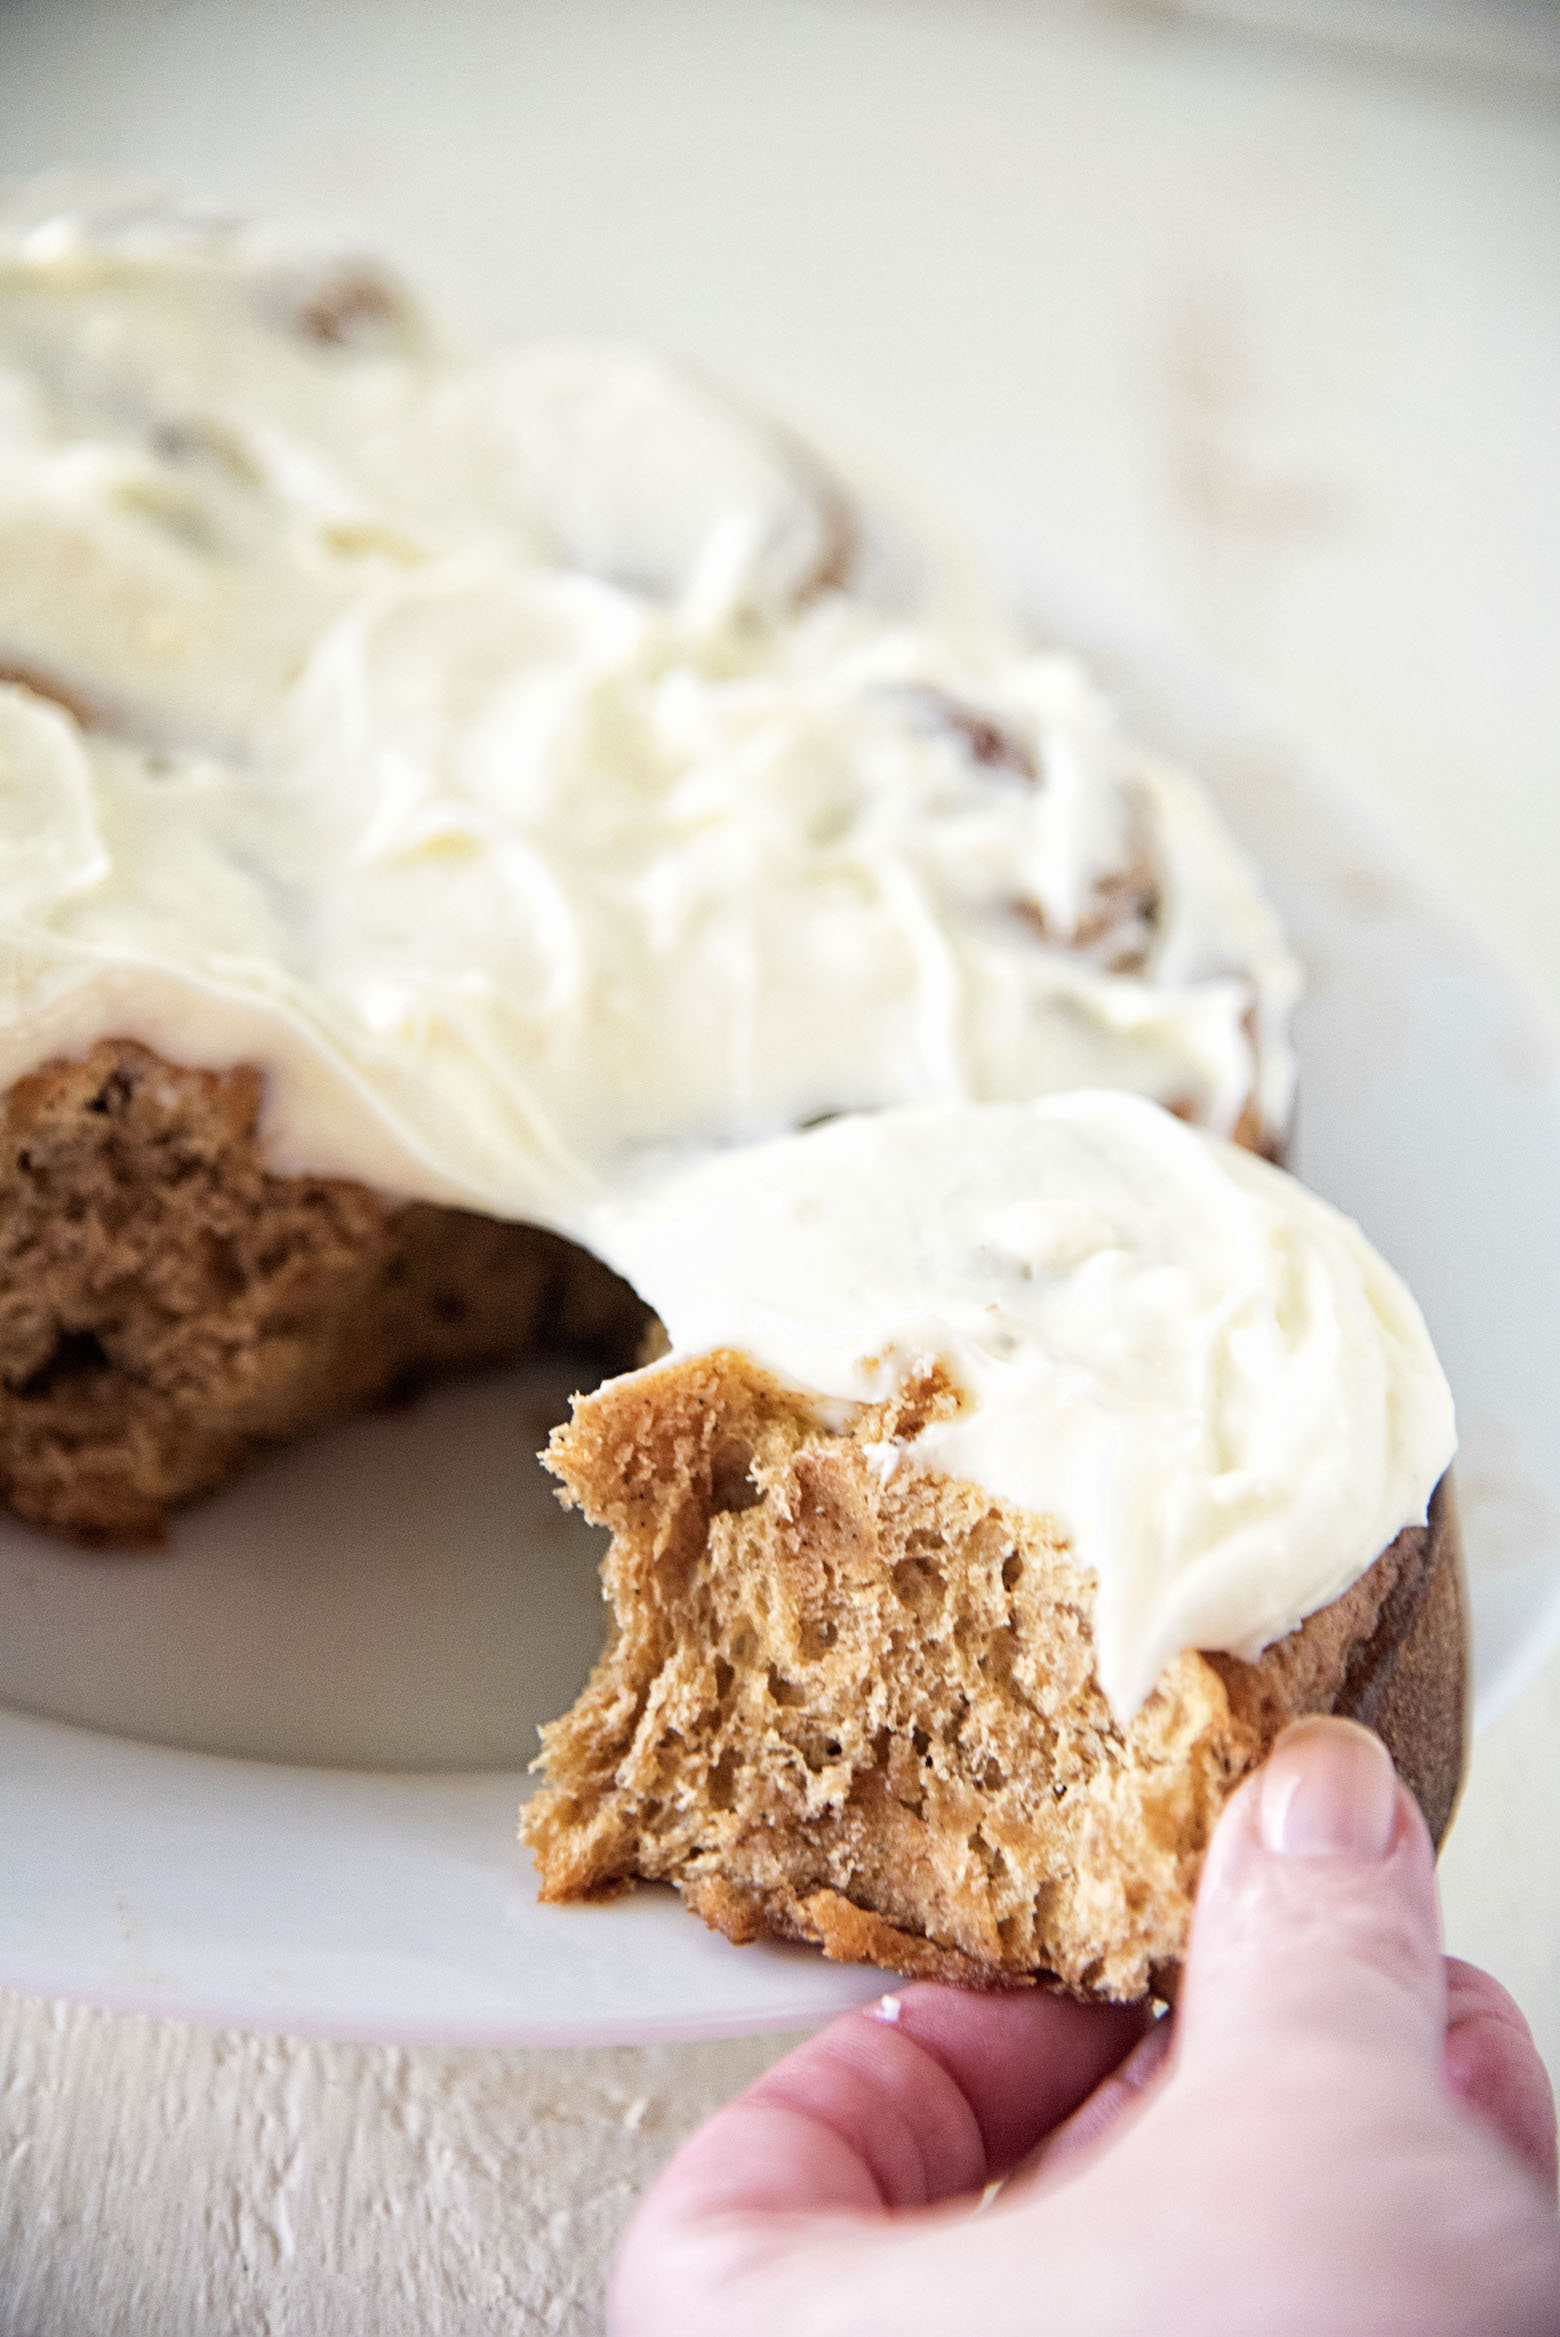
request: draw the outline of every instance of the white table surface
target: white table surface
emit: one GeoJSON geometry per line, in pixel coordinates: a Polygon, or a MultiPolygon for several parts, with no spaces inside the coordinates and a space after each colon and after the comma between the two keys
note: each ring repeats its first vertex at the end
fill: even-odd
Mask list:
{"type": "MultiPolygon", "coordinates": [[[[1553,686],[1560,538],[1560,77],[1515,0],[1490,12],[1438,0],[1437,65],[1395,56],[1391,0],[1374,0],[1370,46],[1266,40],[1251,22],[1306,23],[1306,7],[1213,6],[1245,30],[1175,20],[1176,11],[936,0],[243,0],[12,1],[0,10],[0,167],[80,166],[342,227],[397,257],[485,329],[623,330],[686,350],[921,482],[962,524],[1217,665],[1373,807],[1421,884],[1455,906],[1560,1027],[1560,741],[1553,686]]],[[[429,2337],[597,2330],[604,2261],[634,2193],[680,2133],[773,2057],[777,2041],[545,2054],[296,2043],[0,1996],[0,2337],[429,2337]]],[[[1560,1660],[1484,1738],[1442,1874],[1448,1941],[1511,1985],[1560,2073],[1560,1660]]]]}

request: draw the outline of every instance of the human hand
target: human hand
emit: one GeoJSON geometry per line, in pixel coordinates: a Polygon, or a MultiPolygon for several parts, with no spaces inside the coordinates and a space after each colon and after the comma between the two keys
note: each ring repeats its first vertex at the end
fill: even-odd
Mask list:
{"type": "Polygon", "coordinates": [[[1154,2025],[1139,2008],[1090,2007],[1039,1994],[982,1997],[917,1985],[845,2017],[782,2061],[689,2140],[645,2201],[618,2256],[608,2317],[615,2337],[940,2337],[977,2328],[986,2337],[1247,2337],[1553,2337],[1560,2329],[1555,2110],[1547,2078],[1519,2011],[1487,1975],[1440,1957],[1431,1844],[1379,1741],[1345,1721],[1297,1725],[1228,1806],[1209,1851],[1176,2014],[1154,2025]],[[1003,2190],[979,2213],[983,2187],[1003,2176],[1003,2190]]]}

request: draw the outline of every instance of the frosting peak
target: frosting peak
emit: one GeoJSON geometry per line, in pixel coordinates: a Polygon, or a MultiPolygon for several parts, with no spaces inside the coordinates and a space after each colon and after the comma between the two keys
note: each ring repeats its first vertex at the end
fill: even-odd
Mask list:
{"type": "Polygon", "coordinates": [[[358,264],[306,262],[255,233],[26,196],[0,215],[0,847],[0,1082],[114,1032],[191,1062],[260,1061],[273,1163],[572,1230],[601,1193],[661,1154],[765,1137],[822,1114],[930,1099],[1015,1097],[1096,1081],[1141,1090],[1222,1129],[1281,1135],[1294,1079],[1286,1025],[1299,977],[1254,874],[1197,783],[1135,749],[1076,665],[994,628],[874,605],[853,562],[858,527],[825,466],[774,424],[679,368],[638,352],[538,347],[507,358],[468,347],[393,282],[358,264]]]}
{"type": "Polygon", "coordinates": [[[1089,1091],[1024,1104],[936,1107],[879,1113],[715,1158],[596,1214],[594,1241],[659,1311],[678,1355],[732,1346],[821,1400],[875,1405],[928,1365],[939,1365],[961,1394],[959,1409],[881,1453],[884,1468],[914,1464],[973,1481],[1015,1506],[1051,1517],[1097,1576],[1096,1653],[1101,1687],[1126,1722],[1172,1657],[1190,1647],[1254,1656],[1357,1579],[1404,1526],[1418,1522],[1455,1446],[1451,1397],[1414,1301],[1353,1224],[1282,1172],[1132,1096],[1089,1091]]]}

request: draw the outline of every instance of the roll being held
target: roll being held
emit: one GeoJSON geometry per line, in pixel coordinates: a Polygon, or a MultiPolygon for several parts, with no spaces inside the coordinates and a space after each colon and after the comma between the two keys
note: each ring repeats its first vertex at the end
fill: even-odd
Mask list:
{"type": "Polygon", "coordinates": [[[569,1897],[645,1873],[669,1878],[721,1929],[822,1938],[830,1952],[990,1982],[1048,1975],[1077,1990],[1128,1996],[1164,1982],[1183,1945],[1202,1847],[1226,1795],[1297,1713],[1347,1710],[1380,1726],[1440,1832],[1461,1776],[1465,1671],[1455,1525],[1446,1475],[1455,1442],[1450,1394],[1413,1300],[1352,1224],[1282,1173],[1129,1096],[1093,1095],[885,1114],[714,1160],[602,1215],[596,1243],[659,1310],[673,1341],[668,1358],[580,1400],[551,1457],[573,1498],[616,1536],[606,1566],[615,1637],[584,1697],[547,1736],[548,1785],[525,1819],[549,1894],[569,1897]]]}

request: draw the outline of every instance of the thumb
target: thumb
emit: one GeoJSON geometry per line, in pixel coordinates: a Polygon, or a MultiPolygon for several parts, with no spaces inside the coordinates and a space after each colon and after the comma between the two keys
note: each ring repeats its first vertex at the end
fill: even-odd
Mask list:
{"type": "Polygon", "coordinates": [[[1178,2068],[1210,2077],[1221,2067],[1263,2070],[1269,2087],[1325,2086],[1344,2060],[1358,2082],[1363,2059],[1434,2073],[1440,2066],[1446,2018],[1446,1985],[1440,1949],[1432,1848],[1425,1824],[1379,1739],[1352,1722],[1324,1717],[1287,1729],[1263,1769],[1234,1796],[1215,1833],[1205,1865],[1176,2015],[1178,2068]]]}

